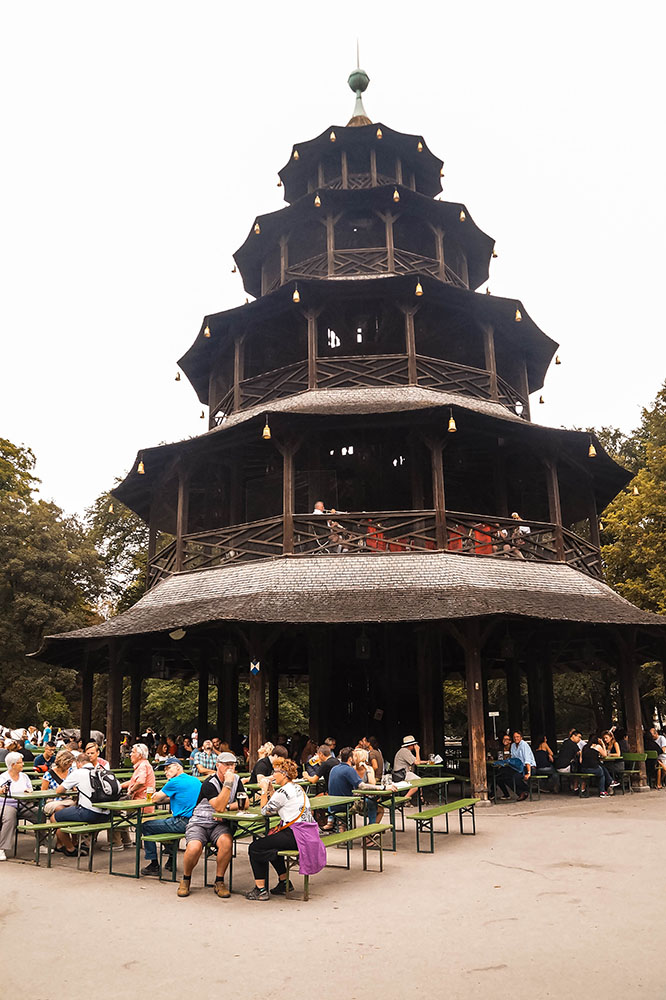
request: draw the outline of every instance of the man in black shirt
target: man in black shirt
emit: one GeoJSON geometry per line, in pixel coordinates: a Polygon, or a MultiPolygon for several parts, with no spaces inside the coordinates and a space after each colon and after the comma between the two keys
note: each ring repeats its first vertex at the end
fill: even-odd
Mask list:
{"type": "Polygon", "coordinates": [[[304,771],[303,777],[311,783],[315,783],[320,779],[324,780],[326,793],[328,790],[328,781],[330,772],[339,762],[337,758],[333,755],[331,748],[328,744],[322,744],[318,749],[318,762],[313,769],[315,773],[311,776],[304,771]]]}
{"type": "MultiPolygon", "coordinates": [[[[567,774],[573,771],[579,770],[579,761],[578,754],[582,737],[580,732],[574,729],[570,733],[569,738],[563,742],[555,760],[555,767],[560,774],[567,774]]],[[[573,792],[578,791],[578,781],[570,787],[573,792]]]]}

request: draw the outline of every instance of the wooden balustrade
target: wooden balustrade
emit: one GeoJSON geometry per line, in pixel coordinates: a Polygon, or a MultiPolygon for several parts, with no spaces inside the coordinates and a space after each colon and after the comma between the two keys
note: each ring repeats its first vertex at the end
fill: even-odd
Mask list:
{"type": "MultiPolygon", "coordinates": [[[[402,386],[409,383],[408,359],[406,355],[371,355],[339,357],[331,356],[315,358],[316,388],[341,388],[402,386]]],[[[489,401],[493,401],[490,372],[435,358],[416,355],[416,385],[464,395],[489,401]]],[[[308,390],[308,362],[303,360],[288,366],[244,380],[240,383],[240,408],[244,409],[308,390]]],[[[519,393],[501,378],[497,376],[498,402],[514,411],[519,402],[526,409],[526,402],[519,393]]],[[[212,422],[219,423],[223,417],[233,411],[233,389],[230,389],[212,411],[212,422]]]]}
{"type": "MultiPolygon", "coordinates": [[[[437,527],[435,510],[403,511],[312,514],[296,514],[293,518],[293,557],[305,557],[339,555],[429,552],[437,550],[437,527]]],[[[564,556],[560,561],[557,550],[557,526],[553,524],[447,511],[444,549],[469,558],[475,556],[548,563],[563,562],[593,577],[602,578],[601,552],[592,543],[563,528],[564,556]]],[[[282,556],[284,552],[284,533],[283,518],[278,516],[246,524],[232,526],[183,536],[183,571],[201,570],[228,564],[282,556]]],[[[148,568],[148,587],[174,573],[176,542],[172,542],[159,552],[148,568]]]]}

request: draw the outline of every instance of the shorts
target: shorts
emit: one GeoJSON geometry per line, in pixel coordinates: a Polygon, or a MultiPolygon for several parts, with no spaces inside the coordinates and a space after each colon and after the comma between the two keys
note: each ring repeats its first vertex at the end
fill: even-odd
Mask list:
{"type": "Polygon", "coordinates": [[[188,823],[185,832],[185,840],[187,845],[192,841],[196,841],[204,845],[208,843],[216,845],[220,837],[227,836],[231,837],[231,826],[225,822],[218,822],[210,823],[204,822],[199,818],[193,817],[188,823]]]}

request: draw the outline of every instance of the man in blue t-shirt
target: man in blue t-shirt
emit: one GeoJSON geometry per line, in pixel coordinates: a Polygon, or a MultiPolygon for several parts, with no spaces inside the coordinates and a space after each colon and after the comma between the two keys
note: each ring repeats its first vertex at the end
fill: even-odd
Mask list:
{"type": "MultiPolygon", "coordinates": [[[[350,796],[354,789],[375,789],[376,785],[361,780],[357,772],[349,763],[353,754],[353,748],[345,747],[340,750],[339,756],[340,762],[330,770],[328,777],[328,794],[332,796],[350,796]]],[[[323,829],[328,832],[334,828],[336,812],[346,812],[346,805],[328,808],[328,822],[323,829]]]]}
{"type": "MultiPolygon", "coordinates": [[[[162,789],[154,793],[152,800],[155,804],[170,800],[172,815],[163,819],[147,820],[142,825],[142,833],[152,835],[164,833],[184,833],[201,791],[201,783],[199,779],[184,772],[182,762],[177,757],[168,757],[164,766],[167,780],[162,789]]],[[[145,857],[148,864],[141,870],[141,874],[160,876],[160,869],[157,860],[157,843],[148,840],[145,844],[145,857]]],[[[167,871],[171,871],[176,855],[178,840],[164,845],[170,854],[165,866],[167,871]]]]}

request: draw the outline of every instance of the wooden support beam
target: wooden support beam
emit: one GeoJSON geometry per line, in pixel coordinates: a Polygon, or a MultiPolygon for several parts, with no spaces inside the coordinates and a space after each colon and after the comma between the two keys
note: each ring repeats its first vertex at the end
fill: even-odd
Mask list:
{"type": "Polygon", "coordinates": [[[215,733],[220,739],[228,741],[233,748],[233,744],[225,729],[224,705],[223,694],[223,678],[224,670],[222,666],[217,666],[214,673],[217,690],[216,715],[215,733]]]}
{"type": "Polygon", "coordinates": [[[118,641],[114,639],[109,641],[108,646],[109,667],[108,674],[106,733],[106,756],[112,768],[120,766],[120,749],[122,720],[123,674],[118,641]]]}
{"type": "Polygon", "coordinates": [[[317,165],[317,170],[318,186],[323,187],[325,183],[325,176],[323,163],[320,161],[317,165]]]}
{"type": "Polygon", "coordinates": [[[280,252],[280,285],[284,285],[287,279],[288,259],[288,236],[281,236],[279,240],[280,252]]]}
{"type": "Polygon", "coordinates": [[[507,700],[508,728],[512,733],[517,730],[522,732],[523,725],[522,710],[521,675],[520,669],[514,657],[505,661],[507,700]]]}
{"type": "Polygon", "coordinates": [[[334,219],[332,215],[326,214],[326,237],[327,259],[327,275],[330,277],[334,275],[335,269],[334,257],[335,241],[335,237],[334,233],[335,225],[334,219]]]}
{"type": "Polygon", "coordinates": [[[235,413],[242,406],[242,389],[241,384],[244,378],[244,335],[236,335],[234,339],[234,386],[233,384],[234,396],[233,409],[235,413]]]}
{"type": "Polygon", "coordinates": [[[396,178],[396,182],[399,186],[403,184],[403,178],[402,163],[400,157],[396,157],[395,166],[396,178]]]}
{"type": "Polygon", "coordinates": [[[341,150],[341,170],[342,188],[347,189],[349,185],[348,178],[348,163],[347,154],[345,150],[341,150]]]}
{"type": "Polygon", "coordinates": [[[590,530],[590,540],[595,547],[600,550],[601,544],[600,540],[599,521],[596,499],[591,481],[588,486],[588,515],[590,530]]]}
{"type": "Polygon", "coordinates": [[[200,743],[208,737],[209,730],[208,713],[209,691],[209,664],[207,652],[202,650],[199,657],[198,688],[197,725],[200,743]]]}
{"type": "Polygon", "coordinates": [[[545,656],[540,663],[540,683],[542,703],[542,710],[544,725],[544,732],[552,750],[556,745],[557,728],[556,719],[556,711],[553,681],[553,667],[552,660],[545,656]]]}
{"type": "Polygon", "coordinates": [[[495,499],[497,514],[503,517],[509,517],[508,503],[506,467],[504,449],[498,437],[497,446],[494,452],[493,465],[495,499]]]}
{"type": "Polygon", "coordinates": [[[92,724],[92,703],[94,684],[94,673],[89,662],[89,654],[86,649],[84,666],[81,672],[81,708],[80,719],[81,739],[84,745],[89,741],[92,724]]]}
{"type": "Polygon", "coordinates": [[[518,390],[524,402],[524,408],[523,415],[528,421],[530,418],[529,383],[526,358],[523,356],[519,365],[518,379],[519,383],[518,390]]]}
{"type": "Polygon", "coordinates": [[[490,377],[490,391],[491,399],[495,401],[499,400],[498,388],[494,334],[494,330],[492,325],[488,323],[483,323],[483,329],[485,365],[490,377]]]}
{"type": "Polygon", "coordinates": [[[418,688],[421,750],[424,755],[435,752],[433,697],[433,670],[432,663],[433,655],[431,630],[426,627],[417,627],[416,632],[417,681],[418,688]]]}
{"type": "Polygon", "coordinates": [[[478,619],[471,619],[462,623],[465,639],[464,651],[465,659],[469,749],[470,761],[470,777],[473,795],[483,800],[488,800],[486,761],[485,724],[483,704],[481,648],[478,619]]]}
{"type": "Polygon", "coordinates": [[[308,389],[315,389],[317,386],[317,313],[311,309],[306,313],[307,323],[308,365],[308,389]]]}
{"type": "Polygon", "coordinates": [[[373,146],[370,150],[370,163],[371,187],[377,187],[377,168],[376,151],[373,146]]]}
{"type": "Polygon", "coordinates": [[[244,522],[243,485],[241,474],[240,464],[241,458],[237,453],[235,456],[231,456],[233,462],[229,467],[230,512],[230,524],[238,524],[244,522]]]}
{"type": "Polygon", "coordinates": [[[435,236],[436,242],[437,258],[439,266],[438,276],[442,281],[446,280],[446,272],[444,248],[444,232],[441,228],[434,227],[433,230],[435,236]]]}
{"type": "Polygon", "coordinates": [[[547,457],[544,461],[549,510],[549,519],[555,526],[555,543],[556,553],[558,561],[564,561],[564,544],[562,530],[562,520],[558,473],[556,460],[547,457]]]}
{"type": "Polygon", "coordinates": [[[187,533],[188,529],[189,511],[189,493],[190,471],[181,465],[178,472],[178,496],[177,519],[175,570],[177,572],[181,571],[183,567],[184,549],[184,537],[187,533]]]}
{"type": "Polygon", "coordinates": [[[426,437],[425,442],[431,453],[432,488],[433,500],[433,505],[435,512],[436,534],[436,544],[438,549],[445,549],[447,545],[446,512],[443,460],[443,441],[438,438],[426,437]]]}
{"type": "Polygon", "coordinates": [[[295,489],[295,456],[302,442],[302,436],[291,436],[282,440],[276,438],[275,443],[283,457],[283,554],[291,554],[294,550],[294,521],[295,489]]]}
{"type": "Polygon", "coordinates": [[[141,668],[137,667],[133,667],[131,674],[130,703],[130,711],[129,728],[133,741],[139,741],[141,734],[141,717],[142,683],[143,680],[141,668]]]}
{"type": "Polygon", "coordinates": [[[249,763],[252,768],[258,759],[258,749],[265,742],[266,722],[265,683],[265,671],[262,667],[257,675],[250,672],[249,684],[249,763]]]}
{"type": "Polygon", "coordinates": [[[532,744],[544,733],[545,727],[542,698],[541,679],[539,665],[535,662],[530,665],[526,672],[528,692],[528,710],[530,730],[530,739],[532,744]]]}
{"type": "Polygon", "coordinates": [[[221,684],[218,688],[218,700],[221,700],[221,720],[218,706],[218,735],[228,741],[233,748],[239,750],[238,717],[238,665],[223,664],[221,672],[221,684]]]}
{"type": "Polygon", "coordinates": [[[415,330],[414,323],[414,309],[403,309],[405,320],[405,338],[408,368],[408,383],[411,385],[416,385],[418,381],[417,375],[416,358],[415,330]]]}
{"type": "Polygon", "coordinates": [[[383,216],[385,223],[385,236],[387,252],[387,270],[391,273],[395,272],[395,259],[394,234],[393,225],[397,218],[390,213],[383,216]]]}
{"type": "MultiPolygon", "coordinates": [[[[635,642],[635,629],[622,633],[616,630],[616,636],[619,664],[619,677],[626,715],[626,725],[631,752],[644,753],[643,729],[639,685],[639,669],[636,661],[635,642]]],[[[641,762],[640,771],[639,786],[640,790],[648,790],[646,765],[641,762]]]]}

